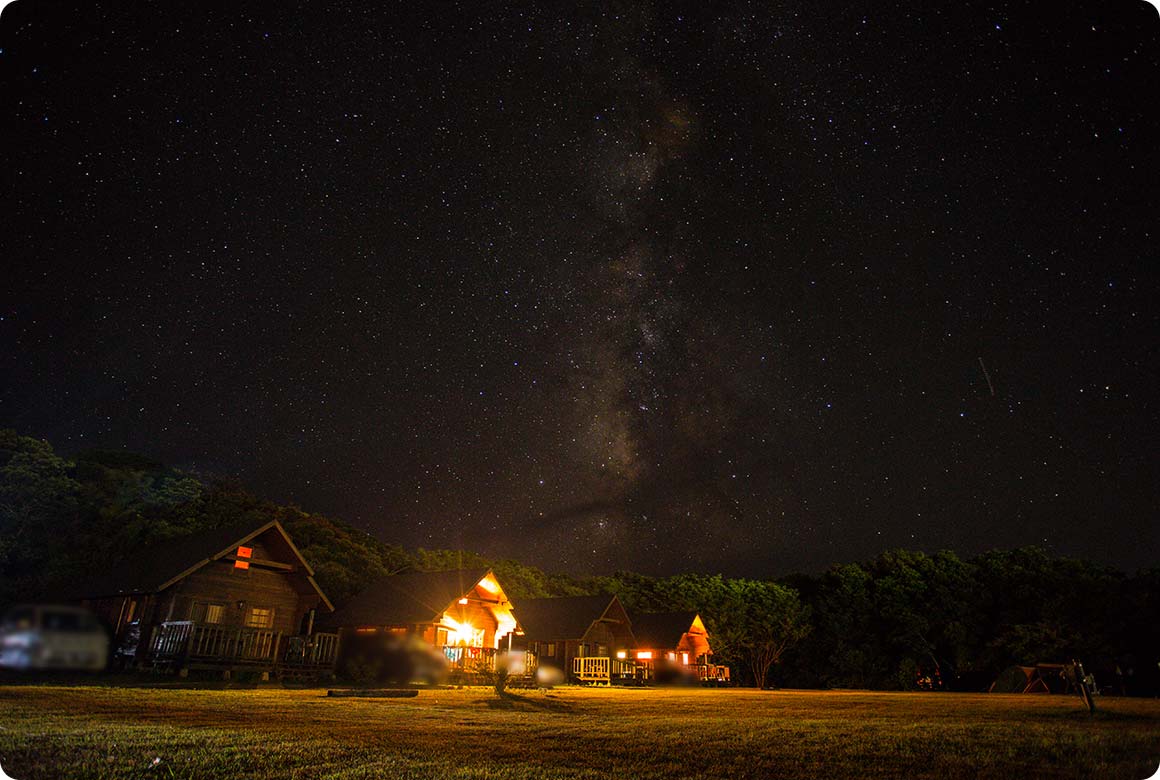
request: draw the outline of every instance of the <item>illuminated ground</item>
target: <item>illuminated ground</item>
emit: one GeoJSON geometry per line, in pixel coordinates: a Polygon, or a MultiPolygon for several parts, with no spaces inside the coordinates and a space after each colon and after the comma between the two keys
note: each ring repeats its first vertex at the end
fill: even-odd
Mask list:
{"type": "Polygon", "coordinates": [[[35,686],[0,686],[0,765],[17,780],[44,778],[350,778],[843,777],[1087,777],[1140,779],[1151,776],[1160,761],[1160,700],[1104,699],[1095,717],[1089,717],[1078,699],[1042,696],[709,690],[678,691],[562,689],[548,693],[524,692],[502,702],[488,689],[424,691],[416,699],[326,699],[325,691],[266,689],[217,691],[35,686]]]}

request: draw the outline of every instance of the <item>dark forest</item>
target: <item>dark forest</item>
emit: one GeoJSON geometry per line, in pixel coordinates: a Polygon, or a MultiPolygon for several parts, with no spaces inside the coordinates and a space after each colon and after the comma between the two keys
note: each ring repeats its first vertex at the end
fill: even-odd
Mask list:
{"type": "Polygon", "coordinates": [[[923,687],[982,690],[1008,665],[1081,660],[1110,693],[1156,694],[1160,653],[1160,567],[1128,574],[1087,561],[1056,557],[1039,548],[996,550],[965,559],[950,551],[892,550],[867,561],[837,564],[822,573],[744,580],[702,572],[658,578],[631,572],[585,577],[549,572],[511,560],[491,560],[469,550],[408,549],[379,540],[339,520],[259,499],[231,479],[182,472],[144,457],[120,452],[83,452],[68,460],[45,442],[4,430],[0,439],[0,606],[49,596],[65,599],[83,590],[85,580],[148,553],[149,545],[217,526],[276,519],[295,537],[326,592],[338,605],[380,576],[414,570],[438,570],[484,565],[492,567],[512,599],[615,592],[629,608],[640,611],[689,610],[700,611],[717,640],[719,659],[732,665],[742,683],[798,687],[900,689],[923,687]],[[754,664],[758,648],[777,647],[772,665],[754,664]]]}

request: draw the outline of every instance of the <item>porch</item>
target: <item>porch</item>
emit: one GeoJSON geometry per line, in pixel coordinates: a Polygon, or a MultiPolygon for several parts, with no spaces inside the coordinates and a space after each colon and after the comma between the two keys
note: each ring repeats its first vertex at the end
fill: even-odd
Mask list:
{"type": "MultiPolygon", "coordinates": [[[[687,676],[690,681],[694,679],[699,683],[707,685],[716,685],[728,683],[730,679],[730,670],[729,666],[706,663],[696,663],[682,664],[670,662],[668,666],[659,667],[670,672],[675,671],[687,676]]],[[[656,679],[658,669],[657,662],[650,660],[635,660],[638,681],[647,683],[652,682],[656,679]]]]}
{"type": "MultiPolygon", "coordinates": [[[[657,682],[656,666],[649,660],[629,660],[605,657],[590,656],[573,659],[572,674],[579,682],[611,684],[619,682],[631,684],[648,684],[657,682]]],[[[699,683],[705,685],[720,685],[730,683],[730,670],[728,666],[705,663],[694,663],[671,667],[687,677],[690,681],[694,679],[699,683]]]]}
{"type": "Polygon", "coordinates": [[[249,669],[257,671],[328,672],[333,670],[338,648],[338,634],[318,633],[306,636],[284,636],[280,631],[199,623],[192,621],[170,621],[157,625],[150,639],[148,661],[154,668],[197,669],[249,669]]]}
{"type": "Polygon", "coordinates": [[[470,672],[480,670],[491,671],[495,669],[495,659],[497,652],[496,648],[484,647],[442,646],[442,653],[447,660],[451,670],[470,672]]]}
{"type": "Polygon", "coordinates": [[[595,656],[581,656],[573,659],[573,674],[580,682],[611,684],[618,681],[630,681],[634,679],[634,662],[615,658],[595,656]]]}

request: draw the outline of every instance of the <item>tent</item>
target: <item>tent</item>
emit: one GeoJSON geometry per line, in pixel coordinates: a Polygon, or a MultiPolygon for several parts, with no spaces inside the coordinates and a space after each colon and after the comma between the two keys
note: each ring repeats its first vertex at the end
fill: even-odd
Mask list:
{"type": "Polygon", "coordinates": [[[1032,666],[1013,665],[1007,668],[997,676],[988,691],[994,693],[1076,693],[1073,670],[1070,664],[1057,664],[1042,663],[1032,666]]]}

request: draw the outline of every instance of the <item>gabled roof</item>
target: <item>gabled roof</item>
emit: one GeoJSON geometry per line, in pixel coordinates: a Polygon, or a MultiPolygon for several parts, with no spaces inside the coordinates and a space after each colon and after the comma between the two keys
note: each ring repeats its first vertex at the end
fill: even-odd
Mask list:
{"type": "Polygon", "coordinates": [[[487,569],[473,569],[436,572],[418,572],[384,577],[355,596],[341,608],[323,620],[324,625],[335,627],[374,626],[399,626],[438,622],[443,612],[474,589],[477,584],[492,572],[487,569]]]}
{"type": "Polygon", "coordinates": [[[684,634],[690,631],[699,616],[693,612],[674,612],[668,613],[639,614],[633,618],[632,629],[637,641],[637,646],[643,648],[677,648],[684,634]]]}
{"type": "Polygon", "coordinates": [[[156,593],[164,590],[213,561],[233,554],[237,548],[270,531],[278,535],[301,568],[301,575],[326,606],[333,611],[333,606],[315,582],[311,568],[279,522],[270,521],[260,526],[240,525],[212,529],[185,536],[166,539],[133,551],[130,558],[110,569],[107,575],[88,585],[82,595],[87,598],[156,593]]]}
{"type": "Polygon", "coordinates": [[[554,598],[523,599],[513,603],[513,611],[524,631],[526,641],[554,641],[582,639],[592,624],[603,616],[616,599],[615,596],[600,595],[554,598]]]}

